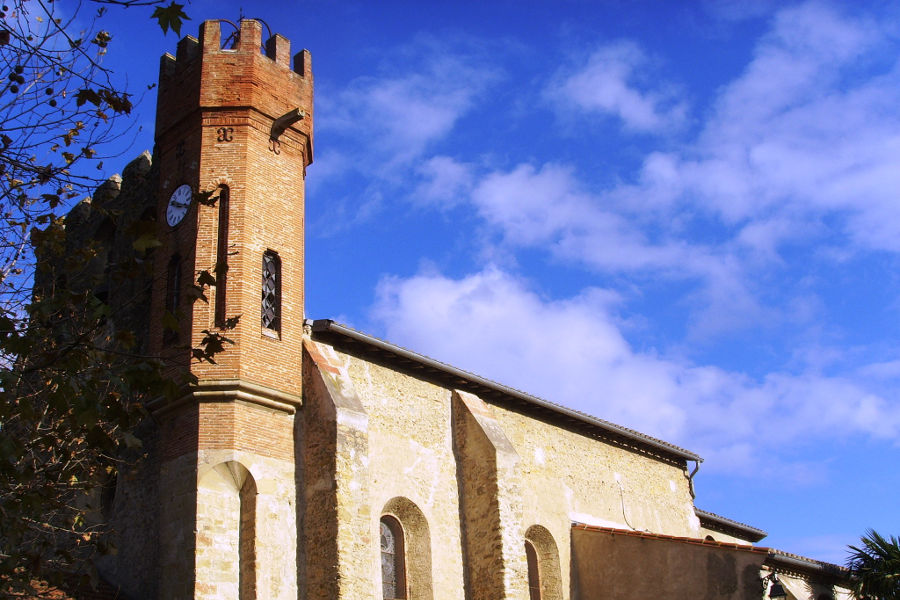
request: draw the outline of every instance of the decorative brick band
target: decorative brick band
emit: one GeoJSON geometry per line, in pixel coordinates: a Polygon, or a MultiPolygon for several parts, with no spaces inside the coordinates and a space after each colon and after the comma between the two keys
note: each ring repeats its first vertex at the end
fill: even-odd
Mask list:
{"type": "Polygon", "coordinates": [[[160,417],[192,401],[201,402],[230,402],[239,400],[284,412],[291,415],[295,413],[297,407],[303,405],[301,396],[288,393],[240,379],[223,379],[221,380],[202,380],[175,401],[164,403],[161,399],[150,403],[148,408],[154,416],[160,417]]]}

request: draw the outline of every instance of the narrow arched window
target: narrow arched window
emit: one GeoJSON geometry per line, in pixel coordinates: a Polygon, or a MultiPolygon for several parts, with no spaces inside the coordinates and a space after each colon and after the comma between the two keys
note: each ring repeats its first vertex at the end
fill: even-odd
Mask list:
{"type": "Polygon", "coordinates": [[[530,600],[541,600],[541,585],[538,558],[537,553],[532,542],[525,540],[525,549],[527,564],[528,583],[529,595],[530,600]]]}
{"type": "Polygon", "coordinates": [[[550,531],[540,525],[534,524],[525,531],[525,550],[526,554],[529,596],[530,600],[564,600],[559,555],[556,544],[550,531]]]}
{"type": "Polygon", "coordinates": [[[262,292],[261,319],[263,328],[279,333],[281,329],[281,260],[276,252],[268,250],[263,254],[262,273],[262,292]]]}
{"type": "Polygon", "coordinates": [[[178,337],[177,324],[177,319],[180,306],[180,300],[182,280],[181,261],[181,256],[175,253],[170,260],[167,269],[166,291],[165,304],[165,311],[169,314],[164,317],[164,343],[171,343],[177,341],[178,337]]]}
{"type": "Polygon", "coordinates": [[[383,516],[380,523],[381,557],[383,600],[406,599],[405,554],[403,530],[398,520],[390,516],[383,516]]]}
{"type": "Polygon", "coordinates": [[[218,204],[218,228],[216,261],[214,270],[216,278],[215,309],[215,326],[224,327],[226,320],[226,288],[228,265],[228,232],[230,204],[230,195],[229,188],[223,185],[220,189],[218,204]]]}

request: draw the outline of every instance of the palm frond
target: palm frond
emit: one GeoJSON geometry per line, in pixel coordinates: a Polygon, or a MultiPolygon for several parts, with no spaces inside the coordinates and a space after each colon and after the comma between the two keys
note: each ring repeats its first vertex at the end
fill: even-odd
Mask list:
{"type": "Polygon", "coordinates": [[[868,598],[874,600],[900,600],[900,538],[893,536],[885,537],[870,528],[861,539],[861,546],[849,546],[850,553],[847,564],[854,582],[855,591],[858,598],[868,598]]]}

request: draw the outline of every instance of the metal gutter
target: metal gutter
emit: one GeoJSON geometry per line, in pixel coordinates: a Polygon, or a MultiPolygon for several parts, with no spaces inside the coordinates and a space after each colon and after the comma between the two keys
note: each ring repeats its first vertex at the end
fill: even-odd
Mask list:
{"type": "Polygon", "coordinates": [[[720,515],[699,509],[695,507],[694,511],[696,516],[702,520],[706,520],[714,524],[728,528],[751,534],[750,537],[754,537],[757,539],[751,539],[752,542],[756,542],[766,537],[769,534],[765,531],[743,523],[729,519],[720,515]]]}
{"type": "Polygon", "coordinates": [[[556,413],[638,443],[690,461],[703,462],[702,458],[694,453],[641,433],[586,414],[564,407],[481,377],[360,332],[329,319],[313,320],[310,327],[313,333],[330,333],[337,334],[419,364],[445,373],[511,397],[531,405],[556,413]]]}

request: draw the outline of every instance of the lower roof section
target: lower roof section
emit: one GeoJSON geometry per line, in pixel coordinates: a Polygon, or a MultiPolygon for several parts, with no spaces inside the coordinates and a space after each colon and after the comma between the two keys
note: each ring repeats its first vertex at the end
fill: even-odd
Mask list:
{"type": "Polygon", "coordinates": [[[695,507],[695,514],[700,520],[701,525],[709,529],[722,532],[748,541],[752,543],[758,542],[767,536],[767,532],[757,528],[722,516],[717,514],[699,509],[695,507]]]}

